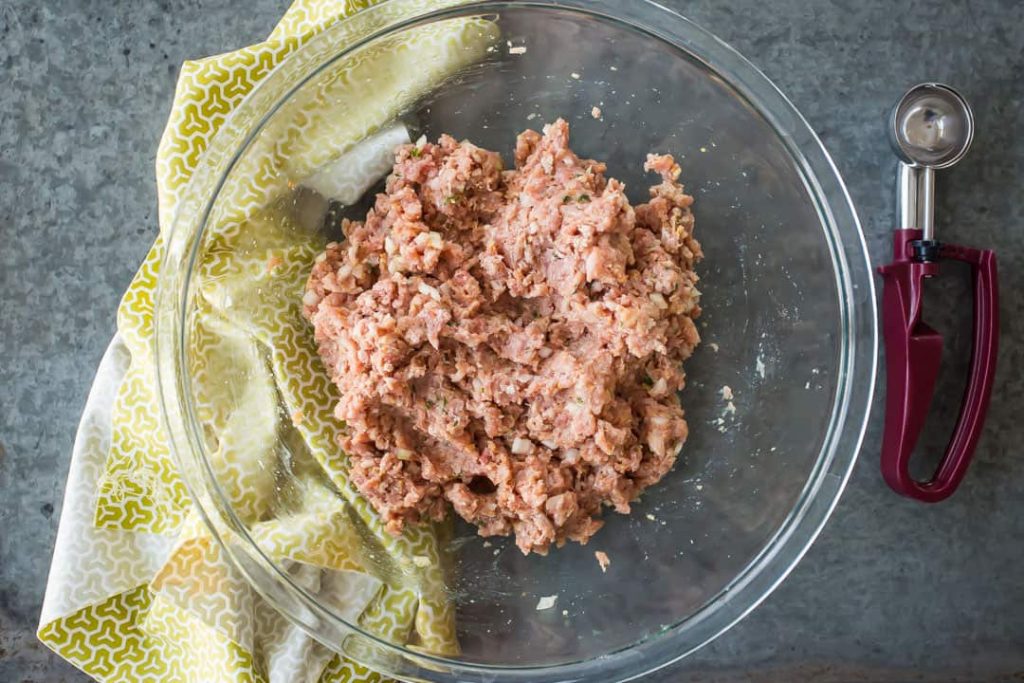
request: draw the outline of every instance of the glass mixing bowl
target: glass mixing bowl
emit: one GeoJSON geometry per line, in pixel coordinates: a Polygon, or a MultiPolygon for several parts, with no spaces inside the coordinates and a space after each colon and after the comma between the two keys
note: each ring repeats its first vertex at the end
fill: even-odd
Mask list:
{"type": "MultiPolygon", "coordinates": [[[[726,630],[767,596],[806,551],[835,505],[855,461],[868,416],[876,369],[876,320],[871,272],[859,224],[840,176],[809,125],[762,73],[714,36],[654,2],[606,0],[455,2],[391,0],[336,24],[278,64],[228,118],[200,161],[167,240],[157,296],[156,349],[164,414],[183,479],[230,562],[267,601],[320,642],[370,667],[408,681],[613,681],[636,677],[685,656],[726,630]],[[426,532],[437,551],[396,560],[374,535],[374,520],[351,491],[339,477],[308,474],[317,465],[295,433],[299,421],[277,391],[275,408],[236,390],[240,382],[275,363],[274,337],[225,344],[220,357],[232,370],[211,412],[257,415],[252,437],[277,440],[252,446],[270,454],[257,465],[269,478],[240,494],[200,391],[195,363],[208,329],[202,314],[212,286],[223,306],[278,307],[302,299],[301,282],[319,248],[338,235],[339,217],[364,214],[382,170],[345,154],[393,137],[451,134],[510,156],[516,133],[562,116],[570,121],[575,152],[608,162],[608,175],[625,181],[635,202],[654,181],[641,170],[648,151],[673,152],[695,202],[696,234],[703,245],[701,345],[687,365],[689,384],[681,394],[691,432],[673,472],[645,493],[629,516],[605,512],[606,526],[585,546],[570,544],[545,556],[521,556],[509,539],[481,539],[461,521],[426,532]],[[264,525],[297,516],[298,470],[314,477],[348,518],[344,528],[362,539],[355,565],[382,585],[413,586],[424,620],[437,610],[452,618],[459,648],[371,624],[343,601],[325,597],[321,581],[270,545],[264,525]],[[281,293],[253,267],[291,242],[303,243],[292,288],[281,293]],[[435,583],[401,583],[425,564],[435,583]],[[598,549],[612,560],[605,573],[594,559],[598,549]],[[243,258],[215,260],[227,248],[243,258]],[[347,185],[354,168],[365,176],[347,185]]],[[[309,338],[312,331],[297,317],[285,336],[309,338]]]]}

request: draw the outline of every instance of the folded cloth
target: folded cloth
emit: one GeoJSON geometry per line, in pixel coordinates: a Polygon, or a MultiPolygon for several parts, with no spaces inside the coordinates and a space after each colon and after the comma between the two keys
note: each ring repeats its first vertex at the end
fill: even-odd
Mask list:
{"type": "MultiPolygon", "coordinates": [[[[309,330],[301,321],[295,296],[321,247],[309,231],[293,230],[295,203],[274,201],[298,184],[309,196],[352,204],[387,170],[395,144],[409,140],[404,126],[389,123],[409,99],[483,54],[498,36],[494,26],[468,20],[419,29],[354,61],[317,93],[324,101],[347,102],[345,90],[369,72],[388,75],[349,117],[315,113],[303,118],[302,130],[271,131],[282,136],[267,154],[251,154],[234,184],[221,189],[231,210],[217,216],[204,239],[211,240],[197,267],[198,293],[190,359],[197,419],[212,436],[209,460],[228,499],[260,548],[345,619],[394,642],[437,654],[457,653],[453,615],[446,599],[438,530],[427,525],[393,538],[348,481],[345,459],[336,446],[337,423],[330,408],[338,399],[320,366],[309,330]],[[278,450],[287,440],[289,479],[296,484],[286,506],[274,491],[283,465],[278,450]],[[387,552],[369,558],[367,538],[387,552]],[[258,254],[241,245],[261,244],[258,254]]],[[[266,42],[239,51],[184,64],[157,160],[161,233],[126,294],[118,311],[118,332],[100,364],[77,434],[38,636],[50,649],[101,681],[232,681],[309,682],[380,681],[381,677],[311,639],[266,604],[231,565],[194,510],[172,458],[158,409],[153,349],[153,299],[163,240],[199,159],[231,111],[285,57],[335,22],[372,3],[348,0],[296,0],[266,42]]],[[[460,4],[458,0],[422,0],[423,8],[460,4]]]]}

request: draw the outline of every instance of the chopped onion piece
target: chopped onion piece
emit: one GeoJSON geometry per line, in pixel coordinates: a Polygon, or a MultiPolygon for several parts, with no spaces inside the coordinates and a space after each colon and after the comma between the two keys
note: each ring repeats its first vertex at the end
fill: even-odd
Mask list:
{"type": "Polygon", "coordinates": [[[534,446],[533,442],[528,439],[521,437],[516,437],[513,441],[511,448],[512,454],[521,455],[529,454],[533,450],[534,446]]]}

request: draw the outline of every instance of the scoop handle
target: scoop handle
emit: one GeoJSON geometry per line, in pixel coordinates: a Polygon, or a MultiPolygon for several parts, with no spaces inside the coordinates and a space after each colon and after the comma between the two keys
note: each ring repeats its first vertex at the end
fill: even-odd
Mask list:
{"type": "Polygon", "coordinates": [[[955,429],[939,466],[932,479],[917,482],[909,473],[909,462],[928,413],[941,361],[942,336],[921,320],[921,300],[925,278],[938,274],[938,263],[915,261],[912,242],[922,239],[922,230],[905,229],[894,232],[893,262],[878,269],[884,280],[882,315],[887,357],[887,401],[881,464],[884,479],[898,493],[925,502],[938,502],[952,494],[965,475],[982,430],[990,400],[998,349],[998,289],[996,259],[993,251],[943,244],[939,249],[939,258],[960,261],[971,265],[974,293],[973,324],[973,345],[970,373],[955,429]]]}

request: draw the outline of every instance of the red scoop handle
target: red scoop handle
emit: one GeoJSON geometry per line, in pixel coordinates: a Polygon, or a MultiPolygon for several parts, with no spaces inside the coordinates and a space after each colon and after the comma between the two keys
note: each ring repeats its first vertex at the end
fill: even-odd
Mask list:
{"type": "Polygon", "coordinates": [[[930,406],[941,361],[942,336],[921,320],[922,289],[925,278],[938,273],[938,263],[916,261],[912,242],[923,238],[920,229],[895,230],[893,263],[878,268],[884,282],[882,313],[887,363],[887,402],[881,464],[884,479],[897,493],[925,502],[938,502],[952,494],[964,477],[982,430],[990,400],[998,348],[998,290],[995,252],[942,243],[938,252],[939,258],[960,261],[971,265],[974,293],[973,326],[973,348],[969,377],[955,430],[936,473],[927,481],[917,481],[909,474],[909,463],[930,406]]]}

